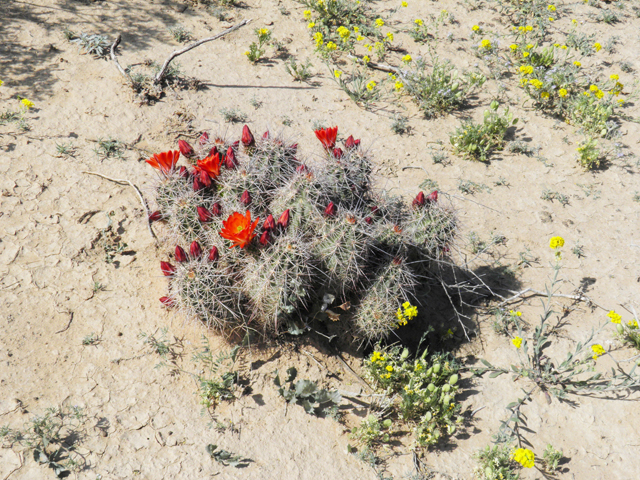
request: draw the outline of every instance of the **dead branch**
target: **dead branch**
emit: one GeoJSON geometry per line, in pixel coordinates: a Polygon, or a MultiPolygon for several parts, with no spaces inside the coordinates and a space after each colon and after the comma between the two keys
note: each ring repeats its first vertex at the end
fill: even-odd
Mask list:
{"type": "Polygon", "coordinates": [[[148,229],[155,241],[156,245],[158,244],[158,240],[151,226],[151,220],[149,219],[150,213],[147,205],[141,192],[137,186],[128,180],[124,179],[114,179],[95,172],[83,171],[84,174],[94,175],[113,182],[123,185],[127,185],[131,186],[135,190],[138,197],[144,209],[146,214],[147,222],[148,229]]]}
{"type": "Polygon", "coordinates": [[[218,39],[244,26],[251,22],[251,19],[247,19],[214,36],[203,39],[185,47],[183,49],[175,51],[166,59],[159,72],[155,78],[153,84],[159,84],[165,75],[171,61],[178,56],[183,54],[205,43],[218,39]]]}
{"type": "MultiPolygon", "coordinates": [[[[365,64],[370,68],[379,70],[390,73],[399,74],[400,72],[399,68],[373,62],[370,61],[365,64]]],[[[348,57],[349,58],[360,60],[362,61],[362,57],[360,57],[349,54],[348,57]]]]}
{"type": "Polygon", "coordinates": [[[120,65],[118,60],[115,54],[115,50],[121,42],[121,34],[118,34],[117,38],[112,45],[110,51],[110,56],[112,60],[115,64],[119,72],[128,80],[131,85],[134,83],[132,79],[125,69],[120,65]]]}
{"type": "MultiPolygon", "coordinates": [[[[546,292],[535,290],[531,288],[527,288],[519,292],[508,290],[515,295],[505,300],[497,305],[499,307],[503,306],[517,299],[526,294],[537,296],[546,296],[550,295],[546,292]]],[[[577,301],[585,301],[588,305],[592,305],[606,311],[610,311],[609,310],[594,302],[588,297],[582,294],[577,295],[557,294],[553,293],[550,297],[568,298],[577,301]]]]}

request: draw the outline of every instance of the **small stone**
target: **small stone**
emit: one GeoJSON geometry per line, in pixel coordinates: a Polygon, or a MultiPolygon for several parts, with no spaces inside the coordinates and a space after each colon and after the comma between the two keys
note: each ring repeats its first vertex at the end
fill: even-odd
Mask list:
{"type": "Polygon", "coordinates": [[[269,26],[273,25],[274,22],[272,20],[266,19],[265,18],[264,23],[265,25],[269,26]]]}

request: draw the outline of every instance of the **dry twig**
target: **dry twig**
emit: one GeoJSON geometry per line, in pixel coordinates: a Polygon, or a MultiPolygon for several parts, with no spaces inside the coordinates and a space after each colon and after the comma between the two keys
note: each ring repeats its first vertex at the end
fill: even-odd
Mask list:
{"type": "Polygon", "coordinates": [[[110,51],[110,56],[112,60],[115,64],[120,73],[128,80],[131,85],[135,84],[134,83],[130,75],[126,71],[120,64],[115,54],[115,50],[121,42],[121,34],[118,34],[117,38],[112,45],[110,51]]]}

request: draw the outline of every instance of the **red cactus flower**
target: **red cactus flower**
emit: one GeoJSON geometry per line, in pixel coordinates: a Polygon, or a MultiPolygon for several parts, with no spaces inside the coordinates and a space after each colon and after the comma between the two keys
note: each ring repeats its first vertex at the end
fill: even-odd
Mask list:
{"type": "Polygon", "coordinates": [[[204,207],[200,206],[197,207],[197,212],[200,222],[205,223],[209,222],[212,220],[213,216],[211,212],[204,207]]]}
{"type": "Polygon", "coordinates": [[[321,142],[326,150],[332,150],[335,146],[337,136],[338,126],[330,128],[315,130],[315,135],[321,142]]]}
{"type": "Polygon", "coordinates": [[[249,128],[247,125],[244,125],[242,133],[241,141],[244,146],[246,147],[250,147],[254,145],[255,141],[254,137],[249,128]]]}
{"type": "Polygon", "coordinates": [[[349,150],[356,148],[360,145],[360,139],[355,139],[351,134],[346,140],[344,143],[345,147],[349,150]]]}
{"type": "Polygon", "coordinates": [[[183,178],[188,179],[190,174],[189,173],[188,169],[184,166],[181,166],[179,170],[179,175],[183,178]]]}
{"type": "Polygon", "coordinates": [[[174,300],[169,297],[165,296],[164,296],[159,299],[162,304],[168,307],[173,307],[175,304],[174,300]]]}
{"type": "Polygon", "coordinates": [[[330,217],[335,215],[337,211],[337,209],[334,203],[332,202],[330,202],[324,211],[324,215],[330,217]]]}
{"type": "Polygon", "coordinates": [[[208,260],[211,262],[214,262],[218,260],[219,258],[219,253],[218,248],[214,245],[211,249],[208,256],[208,260]]]}
{"type": "Polygon", "coordinates": [[[275,229],[276,224],[275,223],[274,218],[272,214],[269,214],[262,227],[262,230],[266,231],[275,229]]]}
{"type": "Polygon", "coordinates": [[[430,203],[434,203],[437,202],[438,198],[438,191],[436,190],[434,191],[426,197],[426,201],[430,203]]]}
{"type": "Polygon", "coordinates": [[[251,219],[251,213],[247,210],[245,216],[237,212],[231,214],[226,221],[223,221],[223,228],[220,232],[220,235],[224,238],[230,240],[235,243],[230,247],[232,248],[238,246],[241,248],[245,248],[257,234],[253,233],[259,221],[258,217],[252,224],[251,219]]]}
{"type": "Polygon", "coordinates": [[[175,272],[176,270],[174,266],[168,262],[161,261],[161,269],[164,275],[167,276],[172,276],[175,272]]]}
{"type": "Polygon", "coordinates": [[[187,142],[183,140],[179,140],[178,142],[179,148],[180,151],[185,158],[189,159],[195,156],[195,152],[191,145],[187,142]]]}
{"type": "Polygon", "coordinates": [[[185,252],[183,248],[181,246],[177,245],[175,248],[175,260],[180,263],[185,262],[187,261],[187,257],[185,252]]]}
{"type": "Polygon", "coordinates": [[[151,222],[158,221],[162,219],[162,215],[160,211],[156,211],[152,213],[151,213],[148,218],[149,222],[151,222]]]}
{"type": "Polygon", "coordinates": [[[240,201],[243,205],[247,206],[251,204],[252,200],[250,193],[249,194],[248,190],[245,190],[242,194],[240,200],[240,201]]]}
{"type": "Polygon", "coordinates": [[[334,148],[333,151],[333,155],[336,159],[340,159],[343,155],[343,152],[341,148],[334,148]]]}
{"type": "Polygon", "coordinates": [[[281,215],[277,223],[277,226],[283,229],[287,228],[290,222],[290,209],[286,209],[281,215]]]}
{"type": "Polygon", "coordinates": [[[373,221],[372,217],[369,216],[364,219],[364,220],[367,224],[371,225],[373,221]]]}
{"type": "Polygon", "coordinates": [[[166,175],[168,175],[173,171],[178,160],[180,155],[180,150],[170,151],[152,155],[146,162],[153,167],[159,170],[166,175]]]}
{"type": "Polygon", "coordinates": [[[424,194],[421,190],[414,199],[412,203],[413,208],[414,207],[422,207],[425,203],[425,196],[424,194]]]}
{"type": "Polygon", "coordinates": [[[203,132],[198,141],[199,146],[200,145],[203,145],[207,143],[209,141],[209,137],[207,132],[203,132]]]}
{"type": "Polygon", "coordinates": [[[237,165],[237,161],[235,152],[232,146],[229,146],[225,158],[225,167],[230,170],[234,169],[237,165]]]}
{"type": "Polygon", "coordinates": [[[215,216],[220,216],[222,212],[222,208],[220,203],[218,202],[217,202],[213,204],[211,208],[211,213],[215,216]]]}
{"type": "Polygon", "coordinates": [[[194,240],[191,244],[190,247],[190,256],[193,258],[198,258],[202,255],[202,251],[201,247],[198,242],[194,240]]]}
{"type": "Polygon", "coordinates": [[[259,241],[261,245],[266,246],[270,241],[270,232],[267,230],[265,230],[261,235],[259,241]]]}
{"type": "Polygon", "coordinates": [[[210,150],[208,154],[208,156],[213,156],[217,154],[218,154],[218,150],[216,146],[214,145],[210,150]]]}
{"type": "Polygon", "coordinates": [[[215,154],[207,156],[206,158],[197,161],[197,166],[196,168],[200,171],[206,172],[211,180],[215,180],[220,174],[221,162],[220,156],[216,148],[215,154]]]}
{"type": "Polygon", "coordinates": [[[200,183],[205,187],[209,187],[211,184],[211,178],[208,173],[204,170],[203,170],[196,166],[195,168],[194,166],[194,177],[199,179],[200,183]]]}

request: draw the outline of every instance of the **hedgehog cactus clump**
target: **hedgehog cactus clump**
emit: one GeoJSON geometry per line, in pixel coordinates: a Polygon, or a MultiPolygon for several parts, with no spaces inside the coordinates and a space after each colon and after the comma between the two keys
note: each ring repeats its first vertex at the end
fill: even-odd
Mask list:
{"type": "Polygon", "coordinates": [[[161,261],[161,270],[170,280],[169,294],[160,299],[165,306],[177,308],[213,328],[228,332],[241,327],[276,333],[292,321],[303,318],[329,294],[353,306],[345,322],[355,337],[368,341],[376,341],[385,337],[399,325],[396,313],[400,305],[412,299],[418,285],[417,276],[427,271],[432,261],[444,258],[456,234],[455,213],[438,201],[438,191],[426,195],[421,191],[409,206],[399,198],[374,190],[371,176],[372,158],[351,135],[338,146],[337,127],[315,131],[323,150],[320,158],[300,160],[297,144],[267,132],[257,139],[245,125],[241,138],[233,142],[203,134],[194,146],[179,140],[179,150],[154,155],[146,162],[159,171],[160,179],[156,189],[157,210],[150,216],[149,221],[165,221],[172,246],[174,261],[161,261]],[[187,166],[176,166],[181,155],[187,166]]]}

